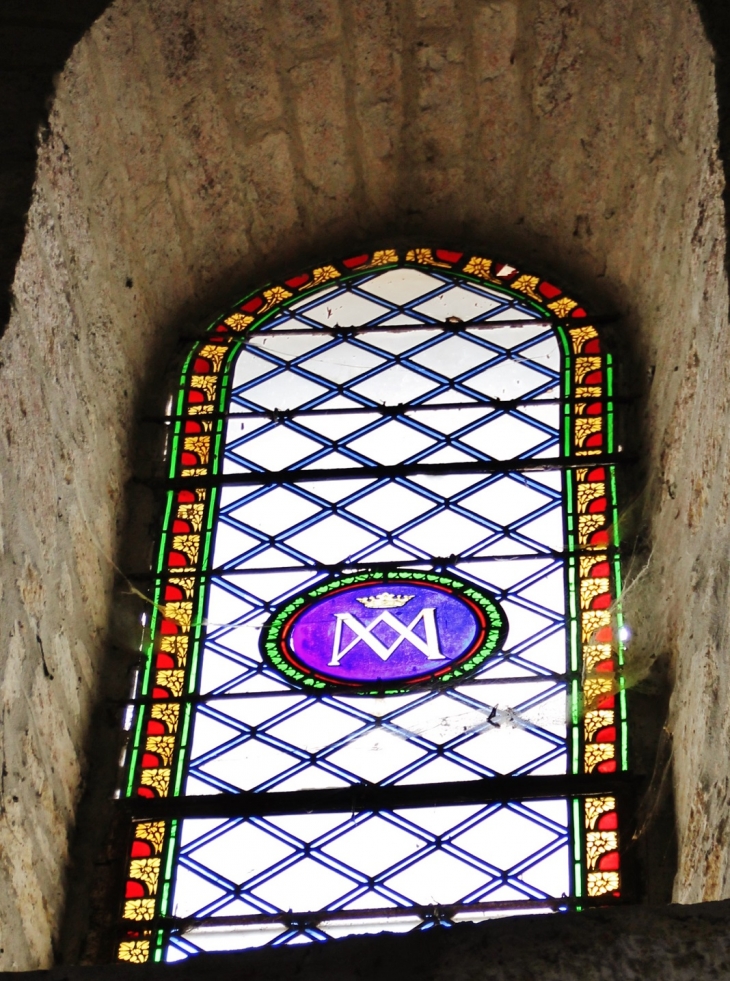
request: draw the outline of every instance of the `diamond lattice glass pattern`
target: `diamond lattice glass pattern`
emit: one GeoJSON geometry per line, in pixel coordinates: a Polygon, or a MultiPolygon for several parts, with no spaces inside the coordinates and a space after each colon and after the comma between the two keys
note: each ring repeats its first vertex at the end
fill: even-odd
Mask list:
{"type": "Polygon", "coordinates": [[[620,624],[615,494],[611,361],[585,311],[551,283],[492,260],[443,250],[415,249],[404,255],[387,249],[318,268],[253,292],[213,324],[187,360],[171,424],[169,484],[145,661],[133,707],[125,795],[133,804],[119,959],[174,962],[207,952],[315,942],[353,934],[408,931],[514,913],[572,909],[621,895],[616,774],[627,766],[620,624]]]}
{"type": "MultiPolygon", "coordinates": [[[[495,473],[479,465],[523,457],[559,457],[559,347],[551,327],[530,324],[538,316],[497,290],[454,282],[438,273],[404,269],[366,276],[291,307],[253,338],[234,366],[222,473],[251,475],[246,483],[223,487],[215,533],[200,686],[184,793],[193,794],[284,791],[351,786],[441,783],[499,776],[567,772],[562,481],[560,473],[495,473]],[[306,695],[262,663],[258,635],[274,609],[338,569],[387,563],[427,569],[435,565],[487,589],[501,601],[510,627],[502,652],[459,686],[381,699],[341,694],[306,695]],[[384,469],[420,463],[467,464],[467,473],[390,474],[384,469]],[[354,336],[315,335],[321,326],[369,327],[354,336]],[[468,333],[455,334],[439,324],[468,321],[468,333]],[[377,330],[391,324],[413,324],[413,330],[377,330]],[[256,472],[282,478],[252,483],[256,472]]],[[[395,813],[185,821],[174,896],[174,916],[251,918],[250,922],[198,928],[171,942],[169,960],[197,951],[282,943],[384,929],[413,929],[423,917],[393,918],[394,911],[434,904],[557,898],[570,893],[566,803],[557,801],[531,805],[414,809],[395,813]],[[313,928],[287,928],[265,918],[286,909],[337,911],[338,916],[313,928]],[[383,909],[383,916],[343,918],[344,910],[383,909]]]]}

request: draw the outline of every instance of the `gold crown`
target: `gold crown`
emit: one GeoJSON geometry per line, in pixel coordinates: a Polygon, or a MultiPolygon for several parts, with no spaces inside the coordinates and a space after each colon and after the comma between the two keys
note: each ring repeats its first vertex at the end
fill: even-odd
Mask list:
{"type": "Polygon", "coordinates": [[[398,595],[387,592],[383,592],[374,596],[358,598],[358,602],[368,608],[375,609],[383,609],[401,607],[413,599],[413,595],[398,595]]]}

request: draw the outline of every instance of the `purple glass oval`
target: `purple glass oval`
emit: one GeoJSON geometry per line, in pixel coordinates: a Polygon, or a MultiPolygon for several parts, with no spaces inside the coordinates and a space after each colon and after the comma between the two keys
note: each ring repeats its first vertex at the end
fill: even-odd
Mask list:
{"type": "Polygon", "coordinates": [[[283,638],[288,660],[320,678],[344,684],[386,684],[398,681],[411,681],[440,674],[467,657],[484,641],[486,622],[482,611],[468,600],[447,588],[404,581],[397,583],[373,583],[336,590],[311,604],[292,618],[283,638]]]}

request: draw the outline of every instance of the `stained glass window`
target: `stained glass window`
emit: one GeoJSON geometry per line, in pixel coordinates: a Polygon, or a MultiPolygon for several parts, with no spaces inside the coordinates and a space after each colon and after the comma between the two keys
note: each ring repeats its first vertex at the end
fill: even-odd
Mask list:
{"type": "Polygon", "coordinates": [[[124,795],[132,829],[118,958],[129,961],[175,961],[203,952],[322,941],[349,934],[417,930],[513,913],[558,911],[615,901],[622,891],[619,815],[627,758],[613,436],[612,364],[588,313],[552,283],[480,256],[425,248],[364,254],[287,279],[247,296],[214,323],[189,354],[170,416],[169,472],[148,645],[131,710],[124,795]]]}

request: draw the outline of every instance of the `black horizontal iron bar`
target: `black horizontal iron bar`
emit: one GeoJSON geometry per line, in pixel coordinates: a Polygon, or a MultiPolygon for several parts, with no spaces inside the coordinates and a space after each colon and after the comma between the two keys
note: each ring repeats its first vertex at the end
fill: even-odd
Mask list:
{"type": "MultiPolygon", "coordinates": [[[[291,410],[263,409],[257,411],[208,413],[203,417],[196,416],[195,421],[204,417],[205,421],[226,420],[259,420],[264,418],[277,422],[296,421],[303,417],[319,418],[333,416],[371,415],[376,414],[385,417],[397,418],[401,416],[433,411],[487,408],[508,411],[518,410],[524,407],[531,407],[562,404],[564,399],[545,399],[539,398],[527,400],[521,399],[512,400],[484,399],[478,401],[454,403],[424,404],[402,404],[394,406],[361,406],[356,408],[291,410]]],[[[142,421],[147,424],[168,425],[189,420],[191,416],[171,414],[169,415],[145,416],[142,421]]],[[[612,397],[610,401],[615,404],[628,405],[637,402],[637,396],[612,397]]]]}
{"type": "MultiPolygon", "coordinates": [[[[617,322],[621,317],[616,314],[607,314],[578,319],[571,318],[497,320],[484,320],[475,322],[465,321],[422,323],[399,325],[384,325],[370,324],[358,326],[322,326],[317,328],[285,329],[272,328],[265,324],[262,328],[241,332],[240,336],[246,341],[267,334],[283,336],[290,335],[323,334],[344,335],[368,332],[393,332],[435,330],[449,331],[455,333],[476,328],[493,329],[502,327],[551,326],[576,327],[611,324],[617,322]]],[[[183,335],[180,341],[209,341],[213,343],[220,342],[221,339],[207,332],[183,335]]]]}
{"type": "Polygon", "coordinates": [[[276,792],[201,795],[154,799],[134,797],[120,799],[121,804],[134,820],[185,818],[199,817],[226,818],[318,812],[347,813],[470,803],[486,803],[571,797],[616,795],[631,793],[637,782],[635,777],[625,773],[614,774],[511,776],[443,783],[376,787],[360,785],[345,788],[276,792]]]}
{"type": "MultiPolygon", "coordinates": [[[[561,550],[548,550],[517,554],[502,554],[483,556],[472,556],[456,555],[387,563],[342,563],[338,565],[324,564],[253,567],[247,568],[235,567],[227,568],[219,567],[203,572],[197,570],[185,573],[185,577],[197,580],[205,580],[216,577],[261,576],[261,575],[311,571],[335,575],[348,575],[353,573],[421,569],[441,569],[455,566],[461,563],[480,564],[499,562],[533,561],[537,559],[564,559],[596,552],[595,546],[587,546],[581,549],[561,550]]],[[[174,572],[166,571],[160,574],[146,573],[130,573],[125,578],[137,582],[158,582],[168,579],[174,572]]],[[[601,548],[601,552],[613,555],[622,553],[620,547],[609,545],[601,548]]]]}
{"type": "MultiPolygon", "coordinates": [[[[516,399],[510,400],[488,399],[480,397],[478,400],[432,404],[403,403],[391,406],[382,405],[368,406],[360,406],[353,408],[272,410],[263,408],[256,411],[210,413],[205,416],[206,421],[213,419],[255,419],[268,418],[275,421],[289,421],[303,417],[313,417],[363,415],[377,414],[392,417],[420,411],[434,411],[487,408],[496,408],[506,410],[518,409],[524,406],[530,407],[560,404],[565,400],[559,398],[547,399],[516,399]]],[[[185,421],[190,417],[186,414],[169,414],[165,415],[145,417],[144,421],[169,424],[178,421],[185,421]]]]}
{"type": "MultiPolygon", "coordinates": [[[[382,697],[377,695],[364,697],[359,689],[354,688],[349,691],[343,690],[337,693],[330,691],[322,692],[293,689],[265,691],[223,693],[191,694],[185,696],[166,698],[165,703],[186,704],[205,704],[212,701],[244,699],[296,697],[304,695],[309,699],[321,700],[325,698],[340,697],[348,697],[358,699],[365,697],[382,697]]],[[[510,684],[531,684],[546,682],[554,684],[565,683],[568,675],[549,672],[545,674],[514,677],[459,679],[440,683],[438,690],[442,692],[458,688],[466,692],[471,688],[510,684]]],[[[109,700],[111,704],[131,706],[159,704],[160,700],[149,696],[141,696],[137,698],[122,700],[109,700]]],[[[415,695],[421,695],[434,690],[431,682],[418,686],[414,685],[410,692],[415,695]]],[[[486,705],[484,710],[486,718],[489,713],[490,706],[486,705]]],[[[242,666],[242,672],[247,669],[242,666]]],[[[515,717],[513,712],[510,718],[515,717]]]]}
{"type": "Polygon", "coordinates": [[[591,468],[607,465],[631,462],[623,452],[590,456],[577,456],[550,458],[520,458],[498,461],[435,464],[421,463],[344,468],[308,469],[295,469],[275,471],[236,473],[191,477],[178,477],[170,481],[155,481],[159,485],[184,488],[226,485],[269,485],[339,479],[375,479],[405,477],[413,475],[437,475],[508,473],[519,472],[574,469],[582,467],[591,468]]]}
{"type": "MultiPolygon", "coordinates": [[[[547,910],[556,911],[574,908],[578,904],[584,905],[586,900],[571,896],[558,899],[467,903],[422,905],[403,907],[342,910],[320,910],[311,912],[284,912],[273,914],[262,913],[237,916],[213,916],[201,918],[157,917],[144,923],[146,929],[156,926],[168,929],[179,935],[200,928],[243,926],[281,923],[290,927],[315,926],[323,922],[329,922],[371,920],[384,921],[407,918],[416,918],[435,921],[448,920],[459,914],[475,914],[494,912],[518,912],[524,910],[547,910]]],[[[140,927],[139,921],[122,920],[125,928],[140,927]]]]}

